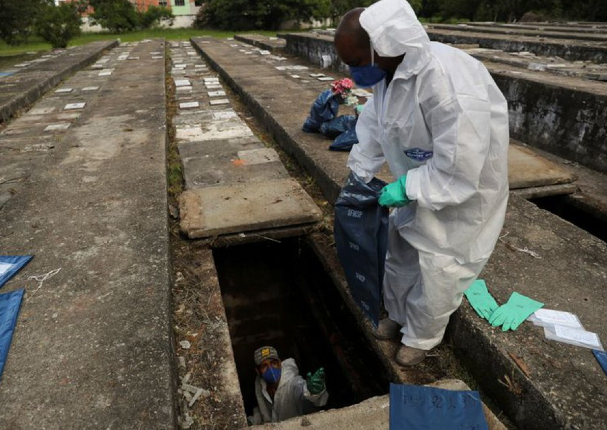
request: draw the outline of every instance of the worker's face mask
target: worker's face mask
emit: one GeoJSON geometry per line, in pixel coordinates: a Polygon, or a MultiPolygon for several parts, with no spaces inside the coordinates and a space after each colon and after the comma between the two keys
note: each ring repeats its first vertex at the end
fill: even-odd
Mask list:
{"type": "Polygon", "coordinates": [[[281,369],[279,368],[275,368],[271,366],[269,366],[261,375],[264,380],[269,384],[273,384],[277,383],[280,379],[281,375],[281,369]]]}
{"type": "Polygon", "coordinates": [[[358,87],[364,88],[368,88],[378,83],[384,79],[386,75],[385,71],[377,67],[374,63],[374,52],[372,44],[370,44],[371,48],[371,65],[361,66],[349,66],[351,76],[358,87]]]}

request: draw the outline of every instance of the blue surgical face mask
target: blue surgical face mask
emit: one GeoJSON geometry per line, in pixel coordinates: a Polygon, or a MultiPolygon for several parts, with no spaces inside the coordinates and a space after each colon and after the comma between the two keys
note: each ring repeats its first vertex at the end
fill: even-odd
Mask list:
{"type": "Polygon", "coordinates": [[[269,384],[275,384],[279,382],[281,375],[281,369],[279,368],[275,368],[271,366],[269,366],[261,375],[264,380],[269,384]]]}
{"type": "Polygon", "coordinates": [[[371,43],[371,65],[361,66],[349,66],[350,73],[356,85],[362,88],[369,88],[383,80],[386,76],[386,72],[378,67],[374,64],[374,51],[371,43]]]}

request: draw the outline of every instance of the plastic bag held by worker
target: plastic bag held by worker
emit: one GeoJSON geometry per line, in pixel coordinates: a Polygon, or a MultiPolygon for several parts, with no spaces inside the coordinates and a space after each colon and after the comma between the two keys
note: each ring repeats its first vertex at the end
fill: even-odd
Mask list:
{"type": "Polygon", "coordinates": [[[375,178],[368,184],[355,174],[351,172],[335,204],[335,215],[334,232],[337,251],[349,285],[351,293],[355,301],[361,308],[364,314],[377,326],[379,317],[381,290],[384,272],[385,255],[387,248],[388,220],[389,213],[388,209],[379,205],[378,200],[380,192],[386,183],[375,178]]]}
{"type": "Polygon", "coordinates": [[[336,117],[339,107],[339,99],[333,94],[332,90],[329,89],[324,91],[318,96],[311,109],[308,117],[302,127],[302,131],[310,133],[315,133],[319,132],[321,124],[329,121],[336,117]]]}

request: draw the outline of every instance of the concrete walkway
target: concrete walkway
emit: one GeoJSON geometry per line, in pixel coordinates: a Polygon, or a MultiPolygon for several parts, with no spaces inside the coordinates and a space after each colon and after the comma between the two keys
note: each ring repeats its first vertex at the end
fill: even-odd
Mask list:
{"type": "Polygon", "coordinates": [[[10,125],[0,139],[0,192],[11,195],[0,211],[0,246],[3,254],[33,254],[34,260],[2,289],[6,291],[25,287],[26,293],[0,386],[0,429],[167,429],[175,427],[171,327],[169,321],[170,301],[165,159],[166,125],[164,73],[164,42],[157,40],[123,45],[109,52],[95,67],[80,72],[62,84],[59,92],[52,92],[10,125]],[[53,271],[60,271],[43,282],[32,279],[53,271]]]}
{"type": "MultiPolygon", "coordinates": [[[[497,399],[519,427],[543,429],[600,428],[607,418],[607,388],[605,376],[589,350],[546,340],[542,330],[527,323],[514,333],[504,333],[490,327],[465,304],[453,319],[450,336],[485,390],[497,399]],[[530,370],[526,374],[515,362],[527,363],[530,370]]],[[[570,311],[578,314],[587,330],[597,332],[605,345],[607,329],[603,316],[607,311],[607,300],[603,291],[604,280],[607,276],[607,245],[589,234],[516,196],[511,197],[503,238],[482,275],[499,303],[505,303],[513,290],[545,302],[546,308],[570,311]],[[537,252],[538,259],[524,250],[537,252]]],[[[228,42],[202,43],[202,39],[195,39],[197,46],[272,133],[277,141],[313,176],[329,201],[333,202],[347,173],[345,165],[346,154],[333,153],[326,150],[329,141],[299,131],[311,102],[325,85],[308,77],[313,70],[301,71],[299,79],[276,70],[278,60],[256,53],[247,54],[228,42]]],[[[383,350],[389,354],[396,348],[396,344],[381,342],[383,350]]],[[[340,271],[337,265],[327,270],[340,271]]],[[[301,67],[310,65],[300,61],[301,67]]]]}
{"type": "Polygon", "coordinates": [[[119,43],[115,41],[97,41],[82,46],[70,48],[66,50],[57,50],[34,61],[30,64],[21,64],[22,68],[13,68],[14,74],[0,79],[0,124],[6,121],[17,112],[31,105],[46,92],[70,75],[92,63],[106,50],[115,46],[119,43]]]}

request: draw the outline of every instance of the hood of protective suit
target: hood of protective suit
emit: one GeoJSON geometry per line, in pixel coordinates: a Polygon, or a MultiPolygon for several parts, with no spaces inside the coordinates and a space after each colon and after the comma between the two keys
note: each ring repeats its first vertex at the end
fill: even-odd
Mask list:
{"type": "Polygon", "coordinates": [[[378,54],[383,57],[397,57],[405,53],[403,63],[404,67],[399,67],[400,76],[406,78],[418,73],[430,59],[430,41],[428,36],[408,2],[404,0],[381,0],[362,11],[359,20],[364,30],[368,33],[373,47],[378,54]]]}

